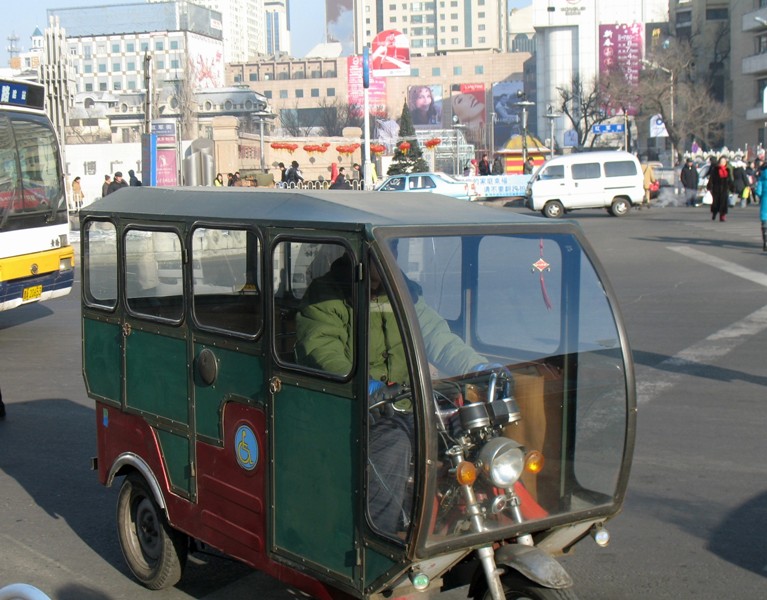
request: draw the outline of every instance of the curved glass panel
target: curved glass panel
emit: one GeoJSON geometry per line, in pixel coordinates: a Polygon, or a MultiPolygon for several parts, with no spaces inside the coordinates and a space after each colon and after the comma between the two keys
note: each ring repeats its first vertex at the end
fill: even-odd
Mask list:
{"type": "Polygon", "coordinates": [[[434,407],[426,408],[436,416],[430,421],[438,433],[437,486],[429,543],[442,543],[464,534],[493,532],[534,530],[536,520],[613,505],[624,455],[627,412],[626,373],[617,325],[603,285],[574,235],[549,233],[542,235],[485,235],[400,238],[393,247],[417,316],[431,374],[434,407]],[[470,486],[460,486],[456,479],[464,461],[479,466],[477,480],[470,486]],[[481,527],[469,519],[469,504],[477,501],[483,514],[481,527]]]}

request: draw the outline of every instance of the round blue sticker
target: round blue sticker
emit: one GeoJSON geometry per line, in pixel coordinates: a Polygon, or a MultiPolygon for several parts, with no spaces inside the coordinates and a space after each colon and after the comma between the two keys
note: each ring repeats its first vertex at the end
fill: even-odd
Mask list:
{"type": "Polygon", "coordinates": [[[254,469],[258,463],[259,455],[257,439],[252,429],[247,425],[241,425],[236,432],[234,441],[236,458],[239,465],[243,468],[249,471],[254,469]]]}

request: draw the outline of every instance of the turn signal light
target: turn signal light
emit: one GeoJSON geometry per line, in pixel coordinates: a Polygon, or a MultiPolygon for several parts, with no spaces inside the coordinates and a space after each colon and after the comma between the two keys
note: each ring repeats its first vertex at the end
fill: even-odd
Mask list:
{"type": "Polygon", "coordinates": [[[536,474],[542,471],[545,462],[544,457],[542,453],[538,451],[532,451],[526,454],[525,461],[525,470],[530,473],[536,474]]]}
{"type": "Polygon", "coordinates": [[[456,479],[460,485],[472,485],[475,481],[477,477],[477,471],[476,467],[472,462],[464,461],[459,464],[456,468],[456,479]]]}

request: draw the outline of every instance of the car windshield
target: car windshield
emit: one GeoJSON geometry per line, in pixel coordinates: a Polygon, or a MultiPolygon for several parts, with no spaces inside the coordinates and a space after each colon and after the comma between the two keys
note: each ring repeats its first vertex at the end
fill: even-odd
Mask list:
{"type": "MultiPolygon", "coordinates": [[[[402,238],[387,241],[395,254],[420,326],[420,345],[427,355],[432,399],[426,426],[436,428],[438,447],[433,476],[437,492],[429,533],[429,544],[441,544],[471,531],[456,490],[455,475],[444,456],[468,426],[454,415],[467,405],[487,401],[489,373],[503,371],[511,374],[510,394],[518,404],[520,419],[504,427],[504,435],[530,451],[543,453],[546,467],[538,473],[524,473],[513,489],[521,504],[521,521],[529,522],[612,505],[618,490],[620,471],[624,452],[628,401],[624,358],[618,329],[608,297],[597,272],[575,236],[569,234],[523,235],[458,235],[402,238]]],[[[487,505],[487,531],[520,526],[506,512],[487,505]]],[[[484,493],[479,481],[474,489],[481,499],[484,493]]],[[[494,496],[488,487],[487,498],[494,496]]]]}

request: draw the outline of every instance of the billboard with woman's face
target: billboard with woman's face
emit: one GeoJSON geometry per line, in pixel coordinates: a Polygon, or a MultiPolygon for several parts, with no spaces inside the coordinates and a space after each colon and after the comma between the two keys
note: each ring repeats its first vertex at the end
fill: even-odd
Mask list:
{"type": "Polygon", "coordinates": [[[486,120],[485,91],[484,82],[474,84],[458,84],[451,86],[451,97],[452,121],[453,125],[462,125],[465,136],[470,142],[483,146],[486,120]]]}
{"type": "Polygon", "coordinates": [[[413,124],[417,128],[425,129],[430,128],[440,128],[442,125],[442,85],[415,85],[408,88],[408,108],[410,112],[413,124]]]}

